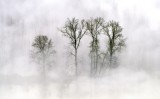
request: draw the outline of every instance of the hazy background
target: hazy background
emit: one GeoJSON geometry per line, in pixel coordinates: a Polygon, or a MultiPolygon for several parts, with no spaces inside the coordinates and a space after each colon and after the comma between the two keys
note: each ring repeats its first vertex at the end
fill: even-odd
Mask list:
{"type": "MultiPolygon", "coordinates": [[[[160,32],[160,0],[0,0],[0,99],[41,99],[44,93],[47,99],[118,99],[160,99],[160,66],[159,68],[160,60],[160,32]],[[63,26],[67,18],[71,18],[74,17],[81,19],[83,18],[87,19],[91,17],[103,17],[106,21],[113,20],[119,21],[121,26],[123,27],[123,33],[127,40],[127,46],[123,51],[120,57],[121,57],[120,65],[118,68],[107,73],[105,77],[94,80],[82,75],[77,81],[71,80],[65,80],[70,78],[70,69],[73,64],[68,60],[67,51],[69,43],[57,29],[63,26]],[[31,45],[35,36],[39,34],[44,34],[53,39],[56,52],[56,63],[49,72],[48,84],[45,89],[45,94],[43,88],[40,87],[39,66],[34,63],[30,58],[30,51],[33,47],[31,45]]],[[[79,65],[80,69],[86,68],[84,71],[87,71],[89,67],[89,57],[87,56],[89,52],[88,46],[90,41],[84,37],[79,50],[79,65]]],[[[104,42],[105,42],[105,38],[99,38],[104,42]]]]}

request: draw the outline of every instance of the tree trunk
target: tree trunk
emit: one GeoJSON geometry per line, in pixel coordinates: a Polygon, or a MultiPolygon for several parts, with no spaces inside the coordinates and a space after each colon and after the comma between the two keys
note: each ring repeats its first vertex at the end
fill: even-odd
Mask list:
{"type": "Polygon", "coordinates": [[[42,67],[43,65],[42,69],[44,70],[42,70],[43,74],[43,78],[45,81],[46,76],[45,63],[45,56],[43,52],[43,58],[42,62],[43,60],[42,67]]]}
{"type": "Polygon", "coordinates": [[[109,63],[110,69],[112,66],[112,54],[110,54],[110,58],[109,63]]]}
{"type": "Polygon", "coordinates": [[[95,54],[96,54],[95,59],[96,57],[95,64],[95,74],[97,74],[98,64],[98,53],[97,48],[95,54]]]}
{"type": "Polygon", "coordinates": [[[77,61],[77,49],[75,49],[75,72],[76,76],[78,76],[78,72],[77,61]]]}
{"type": "Polygon", "coordinates": [[[92,78],[93,72],[93,53],[91,51],[90,55],[91,54],[90,58],[91,56],[91,64],[90,71],[90,75],[92,78]]]}
{"type": "Polygon", "coordinates": [[[42,64],[43,68],[42,66],[42,83],[41,81],[42,85],[42,99],[46,99],[46,93],[47,95],[46,88],[46,73],[45,60],[45,54],[43,52],[43,57],[42,64]]]}

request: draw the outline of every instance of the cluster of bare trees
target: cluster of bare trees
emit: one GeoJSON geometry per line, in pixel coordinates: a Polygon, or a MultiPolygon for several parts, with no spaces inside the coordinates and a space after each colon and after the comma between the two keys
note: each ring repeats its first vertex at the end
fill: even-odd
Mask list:
{"type": "MultiPolygon", "coordinates": [[[[80,46],[81,41],[84,36],[86,35],[90,36],[91,40],[90,45],[90,54],[89,52],[90,58],[90,74],[92,77],[100,74],[106,70],[107,68],[111,68],[117,65],[117,59],[118,51],[119,53],[124,46],[125,48],[125,39],[122,34],[122,28],[117,21],[112,21],[106,22],[103,18],[99,17],[97,18],[91,18],[87,20],[81,19],[83,20],[75,19],[77,18],[67,19],[67,20],[62,28],[59,29],[64,35],[66,37],[70,40],[70,44],[74,51],[72,54],[74,56],[75,66],[75,74],[77,77],[78,73],[78,63],[77,61],[78,49],[80,46]],[[99,49],[100,49],[99,39],[101,34],[107,37],[105,44],[106,44],[106,51],[102,53],[99,49]]],[[[51,39],[48,39],[48,37],[43,35],[40,35],[36,36],[34,41],[32,45],[34,48],[35,49],[32,54],[34,54],[31,56],[34,56],[34,59],[37,59],[43,68],[43,71],[45,75],[45,66],[50,64],[49,63],[51,62],[50,57],[52,57],[54,55],[55,51],[53,47],[53,43],[51,39]]]]}

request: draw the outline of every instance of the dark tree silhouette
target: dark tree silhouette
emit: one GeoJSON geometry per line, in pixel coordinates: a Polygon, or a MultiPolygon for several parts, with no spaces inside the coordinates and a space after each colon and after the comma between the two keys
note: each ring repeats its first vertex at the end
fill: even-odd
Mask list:
{"type": "Polygon", "coordinates": [[[46,66],[48,66],[52,65],[53,61],[53,57],[55,53],[55,51],[53,47],[53,43],[51,39],[48,39],[48,37],[44,35],[40,35],[36,36],[33,43],[32,44],[33,47],[32,54],[31,54],[33,59],[42,66],[42,71],[44,78],[46,74],[46,66]]]}
{"type": "Polygon", "coordinates": [[[99,39],[98,37],[102,31],[102,26],[104,22],[104,19],[99,17],[95,19],[92,18],[86,21],[87,31],[88,29],[87,33],[88,31],[87,35],[88,34],[91,36],[92,40],[90,44],[90,48],[91,48],[90,52],[91,62],[91,76],[92,76],[96,75],[98,68],[99,51],[99,39]]]}
{"type": "Polygon", "coordinates": [[[86,32],[85,25],[85,21],[83,20],[82,19],[79,23],[79,20],[74,18],[70,19],[67,19],[67,20],[63,28],[59,30],[65,35],[63,36],[65,36],[69,38],[71,43],[70,43],[71,45],[74,49],[74,53],[71,54],[74,56],[75,60],[75,73],[77,77],[78,74],[78,69],[77,71],[78,66],[76,65],[78,65],[77,60],[78,49],[80,45],[81,40],[84,35],[86,32]]]}
{"type": "Polygon", "coordinates": [[[115,55],[117,52],[121,51],[122,47],[125,47],[125,40],[122,34],[122,28],[119,24],[119,23],[114,21],[110,21],[110,22],[103,26],[104,33],[105,33],[108,38],[107,47],[106,57],[107,55],[109,59],[109,67],[113,67],[112,66],[114,62],[116,65],[117,60],[116,62],[117,59],[115,55]]]}

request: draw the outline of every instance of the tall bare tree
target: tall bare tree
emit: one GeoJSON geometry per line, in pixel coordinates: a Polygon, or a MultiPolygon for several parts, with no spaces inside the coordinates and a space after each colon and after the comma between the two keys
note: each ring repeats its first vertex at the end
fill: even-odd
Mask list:
{"type": "Polygon", "coordinates": [[[119,24],[119,23],[115,21],[111,21],[109,22],[105,25],[103,27],[104,32],[108,38],[107,46],[107,50],[106,57],[108,54],[109,62],[109,66],[112,67],[113,63],[116,63],[116,59],[115,54],[120,51],[121,51],[122,47],[125,47],[125,39],[122,34],[122,28],[119,24]]]}
{"type": "Polygon", "coordinates": [[[77,71],[78,65],[77,67],[78,63],[77,60],[78,48],[79,48],[82,37],[83,37],[87,30],[85,28],[85,21],[83,20],[79,21],[78,19],[73,18],[71,19],[67,19],[67,20],[63,28],[59,30],[65,35],[63,36],[65,36],[69,38],[71,43],[70,43],[71,45],[74,49],[74,53],[71,54],[74,55],[75,61],[75,73],[77,77],[78,74],[78,69],[77,71]]]}
{"type": "Polygon", "coordinates": [[[91,36],[92,40],[90,44],[90,48],[91,48],[90,52],[91,60],[91,76],[95,75],[97,73],[98,67],[99,52],[99,39],[98,37],[102,31],[102,26],[104,22],[104,19],[100,17],[94,19],[92,18],[86,21],[86,25],[88,34],[91,36]]]}
{"type": "Polygon", "coordinates": [[[34,60],[42,66],[42,71],[44,78],[46,75],[46,66],[52,65],[53,61],[53,56],[55,52],[54,48],[53,47],[53,43],[51,39],[48,39],[48,37],[44,35],[40,35],[36,36],[33,43],[32,44],[33,48],[32,53],[31,55],[34,60]]]}

